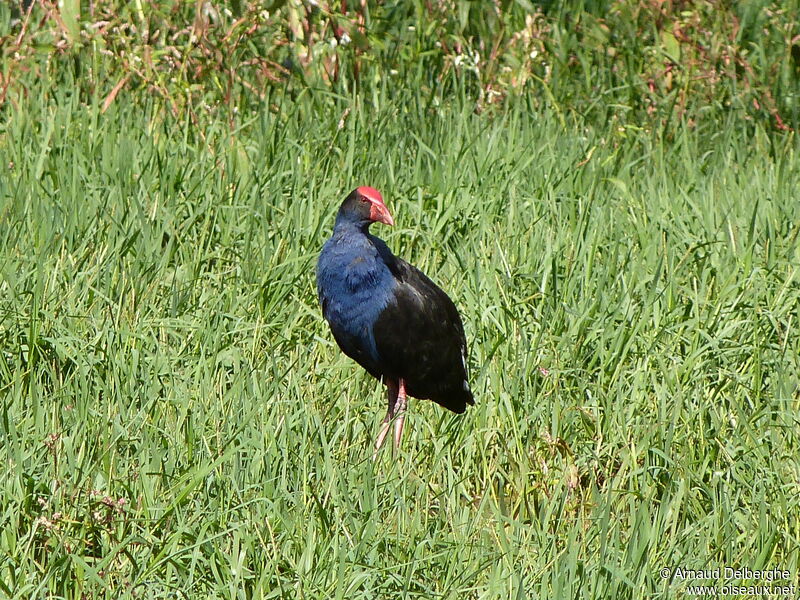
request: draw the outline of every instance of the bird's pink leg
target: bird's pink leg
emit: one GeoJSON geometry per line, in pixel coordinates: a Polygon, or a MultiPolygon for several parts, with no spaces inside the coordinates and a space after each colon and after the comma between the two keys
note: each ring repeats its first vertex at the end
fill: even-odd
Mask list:
{"type": "Polygon", "coordinates": [[[396,418],[394,430],[394,440],[395,448],[399,450],[405,419],[405,413],[407,405],[407,398],[404,379],[400,378],[395,406],[395,410],[396,418]]]}
{"type": "Polygon", "coordinates": [[[382,422],[376,442],[373,457],[373,461],[377,456],[378,452],[382,446],[388,433],[390,427],[391,421],[395,415],[397,405],[399,388],[397,383],[393,381],[387,381],[387,398],[388,408],[387,413],[382,422]]]}

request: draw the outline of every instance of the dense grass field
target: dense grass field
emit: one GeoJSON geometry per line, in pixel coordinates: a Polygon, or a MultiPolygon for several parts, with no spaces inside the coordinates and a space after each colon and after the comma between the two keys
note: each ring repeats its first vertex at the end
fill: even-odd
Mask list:
{"type": "MultiPolygon", "coordinates": [[[[691,582],[674,576],[674,568],[782,568],[796,586],[800,569],[800,335],[800,163],[795,136],[723,118],[663,135],[644,127],[579,123],[516,98],[478,115],[464,95],[444,99],[378,85],[360,96],[339,96],[329,90],[271,91],[258,110],[238,114],[235,120],[175,118],[151,104],[119,98],[101,115],[102,96],[89,103],[61,84],[5,113],[0,136],[0,443],[0,596],[15,598],[442,598],[681,598],[691,582]],[[371,444],[386,407],[381,387],[336,349],[316,303],[313,267],[342,197],[361,183],[380,188],[398,225],[373,228],[395,252],[427,271],[459,305],[471,346],[470,369],[477,405],[459,418],[425,401],[411,401],[403,449],[371,459],[371,444]]],[[[701,583],[753,585],[760,582],[739,578],[701,583]]]]}

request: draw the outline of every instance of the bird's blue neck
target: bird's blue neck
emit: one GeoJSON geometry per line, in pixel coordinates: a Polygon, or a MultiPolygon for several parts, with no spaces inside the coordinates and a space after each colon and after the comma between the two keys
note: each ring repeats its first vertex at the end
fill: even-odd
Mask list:
{"type": "Polygon", "coordinates": [[[367,235],[369,227],[371,223],[370,221],[356,217],[350,214],[339,212],[337,215],[334,226],[334,235],[347,235],[358,234],[367,235]]]}
{"type": "Polygon", "coordinates": [[[392,299],[396,283],[385,258],[392,255],[382,241],[368,233],[369,222],[359,221],[341,214],[336,219],[332,237],[326,243],[318,261],[317,272],[318,293],[323,307],[323,312],[340,344],[349,353],[362,353],[366,360],[377,363],[378,356],[371,326],[392,299]]]}

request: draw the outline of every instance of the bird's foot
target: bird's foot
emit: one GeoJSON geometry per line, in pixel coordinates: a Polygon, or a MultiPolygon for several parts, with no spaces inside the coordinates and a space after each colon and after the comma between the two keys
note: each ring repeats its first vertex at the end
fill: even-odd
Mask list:
{"type": "Polygon", "coordinates": [[[396,408],[399,391],[399,386],[394,381],[387,381],[387,404],[388,406],[387,413],[382,422],[376,442],[373,454],[373,461],[377,459],[378,452],[384,443],[390,428],[391,422],[395,415],[396,408]]]}
{"type": "Polygon", "coordinates": [[[384,443],[387,436],[393,419],[394,421],[394,447],[399,450],[405,421],[405,413],[407,405],[407,397],[405,389],[405,383],[401,378],[398,383],[390,382],[387,383],[387,390],[388,408],[387,413],[382,422],[376,442],[373,454],[373,460],[377,460],[377,454],[384,443]]]}
{"type": "Polygon", "coordinates": [[[395,409],[396,418],[394,428],[394,442],[395,448],[399,450],[405,421],[405,413],[407,406],[407,396],[403,379],[399,379],[399,387],[395,409]]]}
{"type": "Polygon", "coordinates": [[[391,422],[391,418],[387,412],[387,415],[382,422],[376,442],[373,454],[373,461],[377,459],[378,452],[382,446],[389,431],[391,422]]]}

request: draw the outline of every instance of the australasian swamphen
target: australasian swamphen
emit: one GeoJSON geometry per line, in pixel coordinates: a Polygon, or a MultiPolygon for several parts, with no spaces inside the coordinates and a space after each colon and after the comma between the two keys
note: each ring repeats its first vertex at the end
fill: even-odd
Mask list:
{"type": "Polygon", "coordinates": [[[317,266],[317,290],[323,313],[341,350],[387,386],[388,408],[376,441],[375,453],[382,445],[394,418],[394,445],[399,448],[404,425],[407,395],[430,400],[456,413],[464,413],[467,404],[475,404],[466,373],[467,346],[462,321],[452,300],[420,270],[392,254],[385,242],[369,233],[369,226],[375,221],[392,226],[393,220],[379,192],[374,188],[363,186],[352,191],[343,202],[337,215],[332,236],[324,245],[317,266]]]}

